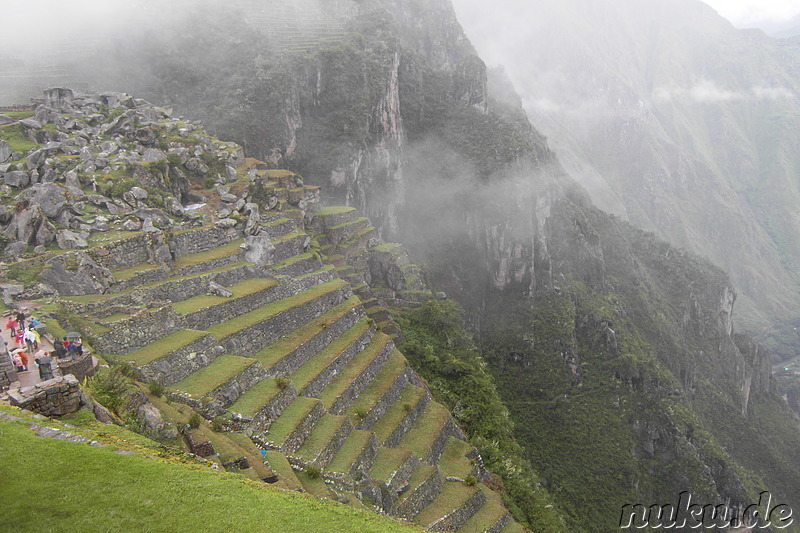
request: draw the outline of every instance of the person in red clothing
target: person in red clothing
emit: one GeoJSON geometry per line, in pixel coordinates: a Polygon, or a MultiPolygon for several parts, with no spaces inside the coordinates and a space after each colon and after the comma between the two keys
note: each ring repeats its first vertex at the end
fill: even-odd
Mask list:
{"type": "Polygon", "coordinates": [[[18,325],[16,320],[15,320],[13,316],[11,316],[6,323],[6,329],[9,329],[11,332],[11,338],[15,337],[16,333],[16,329],[18,325]]]}
{"type": "Polygon", "coordinates": [[[21,361],[23,369],[23,371],[28,371],[28,357],[27,353],[23,350],[21,349],[17,349],[15,353],[18,355],[21,361]]]}

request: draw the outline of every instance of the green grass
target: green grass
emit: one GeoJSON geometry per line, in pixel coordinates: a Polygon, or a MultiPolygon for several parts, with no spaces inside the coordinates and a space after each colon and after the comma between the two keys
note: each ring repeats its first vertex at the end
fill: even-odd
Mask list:
{"type": "Polygon", "coordinates": [[[110,446],[99,448],[53,439],[36,437],[26,423],[0,420],[0,477],[0,497],[4,500],[3,522],[19,533],[55,531],[107,532],[111,526],[115,531],[134,532],[196,533],[200,531],[275,531],[305,533],[310,531],[345,532],[353,531],[383,533],[419,530],[376,514],[290,492],[281,491],[246,479],[241,475],[216,471],[185,458],[169,456],[154,446],[147,454],[119,455],[110,446]]]}
{"type": "Polygon", "coordinates": [[[360,373],[374,360],[377,355],[391,339],[387,336],[377,332],[372,338],[370,344],[351,361],[325,388],[319,395],[319,399],[328,407],[332,406],[336,400],[347,388],[360,373]]]}
{"type": "MultiPolygon", "coordinates": [[[[398,350],[394,350],[387,361],[384,366],[375,378],[350,406],[345,413],[352,416],[359,410],[367,412],[380,400],[402,372],[407,367],[407,363],[404,357],[398,350]]],[[[354,424],[361,420],[356,419],[354,424]]]]}
{"type": "Polygon", "coordinates": [[[348,473],[362,451],[367,445],[370,439],[373,435],[371,431],[359,430],[353,430],[349,435],[326,468],[326,470],[334,472],[348,473]]]}
{"type": "Polygon", "coordinates": [[[414,522],[427,526],[443,516],[448,514],[462,505],[479,489],[474,486],[469,486],[463,483],[457,482],[445,482],[443,489],[433,502],[426,507],[414,518],[414,522]]]}
{"type": "Polygon", "coordinates": [[[31,150],[42,145],[30,141],[24,133],[24,126],[17,124],[10,124],[5,126],[0,127],[0,139],[5,140],[9,145],[12,152],[20,152],[24,154],[31,150]]]}
{"type": "Polygon", "coordinates": [[[426,393],[422,388],[409,384],[405,388],[396,402],[388,409],[384,415],[372,428],[379,440],[383,443],[388,438],[403,419],[408,413],[406,406],[413,408],[426,393]]]}
{"type": "Polygon", "coordinates": [[[286,335],[276,342],[268,346],[255,354],[254,357],[260,361],[265,368],[269,368],[297,347],[308,341],[322,330],[324,326],[332,324],[346,313],[358,305],[359,301],[357,297],[353,296],[312,321],[286,335]]]}
{"type": "Polygon", "coordinates": [[[316,216],[323,216],[337,214],[341,214],[353,211],[356,209],[352,207],[340,206],[330,206],[321,209],[313,214],[316,216]]]}
{"type": "Polygon", "coordinates": [[[365,217],[360,217],[350,221],[344,222],[336,225],[327,227],[326,230],[334,230],[341,229],[345,227],[364,222],[368,222],[370,220],[365,217]]]}
{"type": "Polygon", "coordinates": [[[301,391],[315,378],[333,362],[346,349],[359,337],[370,328],[367,318],[363,318],[324,348],[300,367],[291,377],[296,388],[301,391]]]}
{"type": "Polygon", "coordinates": [[[35,112],[34,110],[23,110],[21,111],[5,111],[0,113],[14,119],[22,119],[29,118],[33,116],[35,112]]]}
{"type": "Polygon", "coordinates": [[[266,460],[270,467],[278,474],[279,478],[278,485],[288,490],[295,490],[303,488],[295,473],[285,456],[279,452],[271,450],[266,451],[266,460]]]}
{"type": "Polygon", "coordinates": [[[179,269],[196,265],[205,262],[210,261],[234,254],[241,251],[240,245],[245,241],[243,239],[239,239],[218,247],[204,252],[181,256],[176,259],[174,268],[179,269]]]}
{"type": "Polygon", "coordinates": [[[258,383],[238,398],[236,402],[229,407],[229,411],[243,414],[249,416],[253,416],[274,397],[281,391],[277,378],[267,378],[258,383]]]}
{"type": "Polygon", "coordinates": [[[132,362],[139,366],[145,365],[191,343],[196,341],[206,335],[206,332],[193,330],[180,330],[157,341],[123,356],[124,360],[132,362]]]}
{"type": "Polygon", "coordinates": [[[279,445],[283,443],[285,439],[308,415],[319,402],[318,400],[301,396],[297,396],[286,408],[281,415],[271,426],[268,434],[270,440],[274,443],[279,445]]]}
{"type": "Polygon", "coordinates": [[[372,467],[369,473],[372,478],[377,480],[388,481],[388,479],[400,466],[406,462],[411,454],[408,450],[380,447],[372,467]]]}
{"type": "Polygon", "coordinates": [[[464,456],[472,449],[471,444],[451,436],[448,441],[439,462],[439,467],[446,476],[451,476],[464,478],[472,473],[473,467],[469,459],[464,456]]]}
{"type": "Polygon", "coordinates": [[[308,459],[312,459],[323,450],[324,447],[330,442],[332,438],[340,429],[344,425],[348,422],[347,418],[343,416],[329,414],[325,414],[316,424],[297,453],[302,456],[308,459]]]}
{"type": "Polygon", "coordinates": [[[384,243],[379,245],[377,245],[369,249],[379,252],[391,252],[402,245],[398,243],[384,243]]]}
{"type": "Polygon", "coordinates": [[[478,487],[486,496],[487,500],[479,510],[461,527],[462,531],[470,532],[475,531],[484,532],[490,527],[497,523],[498,520],[504,516],[507,510],[503,505],[502,501],[499,495],[483,484],[479,484],[478,487]]]}
{"type": "Polygon", "coordinates": [[[278,282],[276,280],[263,278],[252,278],[235,284],[227,288],[234,294],[229,298],[220,296],[204,294],[179,302],[174,303],[173,307],[176,313],[180,315],[184,315],[219,304],[256,293],[277,286],[278,282]]]}
{"type": "Polygon", "coordinates": [[[398,447],[409,449],[423,459],[427,456],[431,445],[438,435],[442,427],[448,419],[450,415],[447,408],[436,402],[430,401],[420,415],[415,421],[412,427],[399,443],[398,447]]]}
{"type": "Polygon", "coordinates": [[[125,281],[131,279],[138,274],[144,272],[157,269],[162,265],[146,263],[141,263],[143,264],[135,265],[126,269],[118,270],[113,272],[114,279],[118,282],[125,281]]]}
{"type": "Polygon", "coordinates": [[[209,332],[213,333],[219,341],[250,326],[257,324],[282,312],[301,305],[345,286],[346,282],[338,279],[333,281],[315,286],[297,295],[268,304],[258,309],[209,328],[209,332]]]}
{"type": "Polygon", "coordinates": [[[313,253],[307,252],[308,253],[299,254],[288,258],[272,266],[273,270],[279,270],[293,264],[306,259],[313,257],[313,253]]]}
{"type": "Polygon", "coordinates": [[[307,236],[307,234],[303,232],[298,229],[295,229],[274,239],[271,241],[273,245],[285,242],[301,236],[307,236]]]}
{"type": "Polygon", "coordinates": [[[91,248],[135,237],[144,234],[140,231],[125,231],[117,230],[119,231],[99,232],[92,232],[87,241],[90,247],[91,248]]]}
{"type": "Polygon", "coordinates": [[[256,362],[252,359],[230,355],[222,355],[216,359],[209,365],[200,369],[181,381],[171,386],[170,389],[176,390],[197,398],[205,395],[235,376],[248,367],[256,362]]]}

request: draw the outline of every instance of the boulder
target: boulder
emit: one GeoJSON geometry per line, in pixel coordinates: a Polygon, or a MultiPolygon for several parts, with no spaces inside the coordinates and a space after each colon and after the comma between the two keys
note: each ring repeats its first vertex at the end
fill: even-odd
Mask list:
{"type": "Polygon", "coordinates": [[[46,217],[51,218],[56,218],[67,206],[66,190],[60,185],[53,183],[35,184],[31,190],[33,191],[31,202],[40,206],[46,217]]]}
{"type": "Polygon", "coordinates": [[[237,196],[234,195],[230,193],[228,193],[220,195],[220,199],[222,202],[229,203],[236,203],[238,199],[237,196]]]}
{"type": "Polygon", "coordinates": [[[23,255],[27,250],[28,246],[26,242],[16,241],[18,242],[13,242],[7,245],[3,251],[3,255],[9,257],[17,257],[23,255]]]}
{"type": "Polygon", "coordinates": [[[20,124],[24,126],[24,128],[37,130],[42,128],[42,124],[37,120],[30,118],[20,120],[20,124]]]}
{"type": "Polygon", "coordinates": [[[135,186],[130,189],[130,192],[136,200],[144,200],[148,198],[148,194],[147,191],[139,187],[135,186]]]}
{"type": "Polygon", "coordinates": [[[42,282],[48,285],[57,291],[63,296],[71,296],[103,293],[114,281],[113,276],[109,270],[101,266],[85,253],[81,252],[71,252],[54,257],[45,263],[47,267],[40,275],[42,282]],[[68,268],[77,263],[77,268],[68,268]]]}
{"type": "Polygon", "coordinates": [[[221,228],[231,228],[235,227],[237,223],[236,220],[228,218],[224,218],[226,219],[219,220],[215,222],[216,225],[221,228]]]}
{"type": "Polygon", "coordinates": [[[130,218],[125,220],[122,225],[122,228],[127,231],[138,231],[142,229],[142,224],[139,220],[130,218]]]}
{"type": "Polygon", "coordinates": [[[14,122],[15,119],[3,114],[0,114],[0,125],[8,124],[14,122]]]}
{"type": "Polygon", "coordinates": [[[7,185],[20,188],[28,186],[30,182],[30,177],[28,173],[24,171],[18,170],[13,171],[4,173],[4,181],[7,185]]]}
{"type": "Polygon", "coordinates": [[[56,241],[61,249],[72,249],[87,248],[89,244],[83,236],[68,229],[63,229],[56,234],[56,241]]]}
{"type": "Polygon", "coordinates": [[[232,291],[221,285],[213,281],[209,281],[208,292],[211,296],[212,295],[229,298],[233,295],[232,291]]]}
{"type": "Polygon", "coordinates": [[[143,221],[148,218],[152,219],[154,225],[161,227],[169,225],[171,223],[171,219],[166,213],[159,209],[155,208],[142,208],[134,211],[131,214],[143,221]]]}
{"type": "Polygon", "coordinates": [[[60,88],[56,87],[45,90],[44,93],[46,104],[51,107],[61,107],[65,105],[70,104],[74,101],[74,92],[68,88],[60,88]]]}
{"type": "Polygon", "coordinates": [[[255,264],[257,267],[264,267],[273,263],[272,258],[275,252],[275,248],[266,232],[255,236],[249,236],[245,238],[245,248],[246,246],[245,260],[255,264]]]}
{"type": "Polygon", "coordinates": [[[40,227],[47,219],[44,213],[39,205],[34,204],[29,207],[22,210],[13,215],[11,220],[4,230],[4,234],[12,241],[19,241],[28,244],[35,243],[35,236],[40,227]]]}
{"type": "Polygon", "coordinates": [[[11,159],[12,151],[9,144],[4,140],[0,139],[0,163],[3,163],[11,159]]]}
{"type": "Polygon", "coordinates": [[[166,158],[166,154],[162,151],[158,149],[152,148],[147,148],[142,155],[142,161],[153,162],[162,160],[166,158]]]}

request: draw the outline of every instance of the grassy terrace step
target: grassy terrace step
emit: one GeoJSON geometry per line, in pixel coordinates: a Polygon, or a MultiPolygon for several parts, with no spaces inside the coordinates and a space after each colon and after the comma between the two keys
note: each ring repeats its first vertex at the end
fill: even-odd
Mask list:
{"type": "Polygon", "coordinates": [[[365,448],[374,444],[374,435],[371,431],[357,430],[353,429],[325,469],[334,472],[338,472],[350,474],[353,468],[366,451],[365,448]]]}
{"type": "Polygon", "coordinates": [[[195,372],[183,380],[174,384],[170,388],[195,398],[201,398],[226,382],[256,362],[254,359],[230,355],[222,355],[216,359],[209,365],[195,372]]]}
{"type": "Polygon", "coordinates": [[[153,270],[163,268],[163,264],[143,263],[124,269],[112,271],[112,275],[117,282],[127,281],[139,274],[153,270]]]}
{"type": "Polygon", "coordinates": [[[310,461],[318,462],[320,466],[324,466],[330,459],[341,444],[342,437],[350,433],[352,429],[352,425],[346,417],[328,414],[325,414],[316,424],[311,432],[305,440],[302,446],[298,449],[297,454],[310,461]]]}
{"type": "Polygon", "coordinates": [[[429,454],[431,446],[436,440],[450,417],[449,409],[434,401],[430,401],[414,423],[410,431],[403,437],[398,446],[410,450],[424,460],[429,454]]]}
{"type": "Polygon", "coordinates": [[[415,406],[427,397],[427,393],[424,389],[408,383],[397,400],[371,429],[375,432],[380,442],[385,443],[393,434],[404,418],[411,415],[415,406]]]}
{"type": "Polygon", "coordinates": [[[300,482],[304,490],[310,494],[318,498],[335,499],[336,495],[325,483],[322,476],[312,477],[303,472],[297,472],[296,477],[300,482]]]}
{"type": "Polygon", "coordinates": [[[461,482],[445,482],[444,487],[437,497],[416,516],[413,521],[427,527],[431,525],[438,520],[464,505],[481,490],[476,486],[469,486],[461,482]]]}
{"type": "Polygon", "coordinates": [[[278,285],[278,281],[273,279],[261,278],[251,278],[232,285],[228,289],[234,294],[229,298],[218,296],[205,294],[196,296],[173,304],[173,307],[177,314],[184,315],[219,304],[224,303],[270,289],[278,285]]]}
{"type": "MultiPolygon", "coordinates": [[[[502,529],[500,533],[528,533],[528,530],[523,526],[517,522],[512,521],[502,529]]],[[[460,530],[466,532],[467,530],[464,529],[460,530]]]]}
{"type": "Polygon", "coordinates": [[[288,354],[313,338],[324,328],[331,325],[359,304],[359,298],[351,297],[310,322],[286,335],[274,343],[256,353],[253,357],[259,360],[265,368],[270,368],[288,354]]]}
{"type": "Polygon", "coordinates": [[[448,440],[447,444],[438,463],[439,467],[445,476],[452,477],[464,478],[472,473],[473,469],[470,459],[466,457],[467,453],[472,450],[472,446],[466,442],[451,436],[448,440]]]}
{"type": "Polygon", "coordinates": [[[409,497],[413,495],[416,489],[420,487],[424,483],[428,482],[432,477],[437,476],[441,479],[441,474],[436,466],[419,463],[413,471],[408,482],[408,488],[401,494],[396,503],[398,505],[406,501],[409,497]]]}
{"type": "Polygon", "coordinates": [[[185,255],[179,257],[175,260],[174,269],[179,270],[197,265],[239,253],[243,251],[241,247],[245,239],[239,239],[230,242],[222,246],[203,252],[185,255]]]}
{"type": "Polygon", "coordinates": [[[412,454],[409,450],[381,447],[378,451],[378,453],[368,474],[374,479],[388,482],[394,473],[404,464],[408,461],[412,454]]]}
{"type": "Polygon", "coordinates": [[[270,467],[279,477],[279,481],[275,485],[288,490],[299,490],[304,488],[285,456],[280,452],[273,450],[266,450],[266,460],[270,467]]]}
{"type": "Polygon", "coordinates": [[[505,508],[499,495],[483,484],[478,484],[479,489],[483,492],[486,497],[486,501],[477,512],[457,530],[462,533],[485,532],[490,530],[497,531],[512,521],[507,509],[505,508]]]}
{"type": "MultiPolygon", "coordinates": [[[[397,380],[402,379],[406,372],[408,364],[404,356],[398,350],[394,350],[381,370],[367,387],[344,413],[354,418],[354,423],[358,423],[360,429],[368,429],[384,413],[379,413],[378,416],[370,416],[373,409],[393,387],[398,387],[397,380]]],[[[397,398],[388,398],[384,400],[391,405],[397,398]]],[[[402,384],[396,393],[397,397],[402,391],[402,384]]]]}
{"type": "MultiPolygon", "coordinates": [[[[354,386],[354,383],[376,358],[381,357],[391,342],[391,338],[381,333],[376,333],[372,338],[369,345],[354,358],[323,390],[318,397],[333,412],[339,411],[336,404],[339,402],[339,398],[350,388],[354,386]]],[[[349,406],[347,405],[342,405],[341,412],[349,406]]]]}
{"type": "Polygon", "coordinates": [[[315,396],[315,394],[309,394],[306,388],[320,376],[324,376],[326,369],[340,358],[348,347],[349,347],[372,328],[367,318],[363,318],[310,359],[292,374],[291,379],[297,389],[303,394],[309,396],[315,396]]]}
{"type": "Polygon", "coordinates": [[[248,327],[276,316],[282,312],[343,288],[348,284],[342,280],[333,280],[333,281],[315,286],[297,295],[268,304],[256,310],[222,323],[209,329],[209,333],[214,334],[219,341],[248,327]]]}
{"type": "Polygon", "coordinates": [[[137,366],[142,366],[158,359],[166,355],[192,343],[209,334],[203,331],[189,330],[180,330],[144,347],[122,356],[122,360],[133,363],[137,366]]]}
{"type": "Polygon", "coordinates": [[[156,288],[169,283],[183,281],[209,275],[221,273],[241,267],[252,265],[252,263],[242,260],[205,271],[190,274],[174,276],[129,288],[119,292],[100,294],[95,294],[76,296],[66,296],[61,298],[68,301],[85,304],[106,303],[106,304],[115,299],[128,296],[135,291],[139,290],[156,288]]]}
{"type": "Polygon", "coordinates": [[[289,435],[301,424],[304,422],[320,402],[315,399],[299,396],[293,400],[282,413],[280,417],[270,426],[267,436],[270,442],[277,446],[281,446],[289,435]]]}
{"type": "Polygon", "coordinates": [[[239,397],[236,402],[227,409],[232,412],[240,413],[247,416],[254,416],[264,406],[274,399],[283,389],[281,382],[278,378],[268,378],[261,381],[239,397]]]}

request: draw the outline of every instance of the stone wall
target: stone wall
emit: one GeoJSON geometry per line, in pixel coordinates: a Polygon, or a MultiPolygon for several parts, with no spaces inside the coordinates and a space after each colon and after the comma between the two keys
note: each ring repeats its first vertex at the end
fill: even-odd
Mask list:
{"type": "Polygon", "coordinates": [[[414,470],[420,463],[420,459],[414,453],[410,453],[408,457],[391,476],[387,483],[389,491],[396,494],[407,484],[414,470]]]}
{"type": "Polygon", "coordinates": [[[93,345],[100,352],[112,354],[125,354],[147,345],[176,331],[178,318],[170,305],[153,310],[145,310],[126,320],[118,322],[114,329],[109,332],[95,335],[93,339],[93,345]]]}
{"type": "Polygon", "coordinates": [[[246,432],[251,435],[256,434],[261,434],[267,431],[271,425],[273,421],[277,419],[286,407],[298,396],[298,392],[293,384],[289,383],[285,388],[281,390],[264,406],[250,420],[239,413],[233,413],[232,419],[236,420],[240,420],[245,424],[246,432]]]}
{"type": "Polygon", "coordinates": [[[336,432],[317,455],[313,461],[318,467],[323,468],[331,461],[333,457],[342,445],[353,429],[353,426],[349,419],[345,418],[343,423],[336,432]]]}
{"type": "Polygon", "coordinates": [[[301,392],[304,396],[315,397],[329,384],[333,377],[340,373],[349,362],[369,344],[375,331],[371,325],[348,346],[325,368],[320,370],[316,377],[313,378],[301,392]]]}
{"type": "Polygon", "coordinates": [[[292,453],[297,451],[302,445],[310,433],[317,421],[325,414],[326,410],[322,402],[318,402],[314,407],[309,414],[287,437],[280,449],[282,453],[292,453]]]}
{"type": "Polygon", "coordinates": [[[277,274],[296,277],[322,269],[323,265],[317,256],[311,255],[307,257],[296,261],[275,270],[277,274]]]}
{"type": "Polygon", "coordinates": [[[10,390],[8,394],[12,405],[38,413],[48,417],[61,416],[76,412],[80,408],[81,390],[78,380],[72,374],[38,383],[31,387],[10,390]]]}
{"type": "Polygon", "coordinates": [[[136,236],[97,247],[87,251],[87,254],[94,260],[102,266],[111,270],[128,268],[148,261],[152,237],[148,234],[141,234],[136,236]]]}
{"type": "Polygon", "coordinates": [[[95,371],[92,354],[88,351],[85,351],[81,357],[79,357],[74,361],[68,358],[62,359],[58,359],[57,365],[63,376],[72,375],[79,381],[83,381],[85,378],[94,376],[95,371]]]}
{"type": "Polygon", "coordinates": [[[13,383],[17,381],[17,373],[12,361],[6,354],[0,354],[0,390],[6,389],[13,383]]]}
{"type": "Polygon", "coordinates": [[[486,501],[486,495],[480,490],[476,489],[476,493],[471,497],[462,505],[449,514],[439,519],[428,527],[429,531],[444,532],[454,532],[459,528],[481,508],[486,501]]]}
{"type": "Polygon", "coordinates": [[[170,249],[176,257],[197,253],[204,252],[226,244],[243,236],[239,228],[224,228],[215,226],[195,229],[187,231],[174,233],[169,238],[170,249]]]}
{"type": "Polygon", "coordinates": [[[208,334],[195,341],[138,368],[139,378],[144,381],[155,381],[165,386],[169,386],[187,377],[194,372],[210,364],[222,352],[214,349],[217,344],[213,335],[208,334]]]}
{"type": "Polygon", "coordinates": [[[408,431],[427,404],[431,397],[430,395],[426,393],[420,399],[414,407],[408,412],[385,442],[383,446],[390,447],[397,447],[401,439],[408,431]]]}
{"type": "Polygon", "coordinates": [[[287,376],[293,373],[303,364],[350,328],[359,320],[366,316],[362,308],[358,306],[350,310],[327,327],[305,342],[296,347],[268,370],[271,376],[287,376]]]}
{"type": "Polygon", "coordinates": [[[275,296],[281,293],[280,287],[276,285],[248,295],[237,298],[231,298],[210,307],[187,314],[183,317],[183,324],[186,329],[204,330],[227,319],[248,313],[279,299],[275,296]]]}
{"type": "Polygon", "coordinates": [[[440,471],[436,469],[429,478],[424,481],[398,505],[393,509],[391,514],[396,517],[411,520],[425,507],[431,503],[441,491],[445,481],[440,471]]]}
{"type": "Polygon", "coordinates": [[[267,377],[267,373],[259,361],[255,362],[229,380],[212,391],[209,396],[217,400],[224,406],[232,405],[242,394],[267,377]]]}
{"type": "Polygon", "coordinates": [[[394,404],[397,400],[408,382],[408,375],[411,369],[407,367],[395,380],[389,388],[370,410],[367,415],[356,425],[357,429],[369,429],[385,414],[386,410],[394,404]]]}
{"type": "Polygon", "coordinates": [[[251,356],[270,344],[276,341],[279,337],[297,329],[343,301],[352,295],[348,285],[320,297],[277,314],[221,340],[222,345],[228,353],[244,356],[251,356]]]}
{"type": "Polygon", "coordinates": [[[376,355],[363,371],[354,379],[353,379],[339,397],[335,400],[330,408],[331,414],[342,414],[349,406],[352,402],[370,383],[381,370],[394,349],[393,341],[389,341],[376,355]]]}
{"type": "Polygon", "coordinates": [[[429,453],[423,460],[425,463],[433,465],[438,463],[438,462],[450,436],[452,436],[460,440],[466,440],[464,435],[458,427],[452,416],[448,416],[445,422],[440,429],[439,433],[431,446],[429,453]]]}

